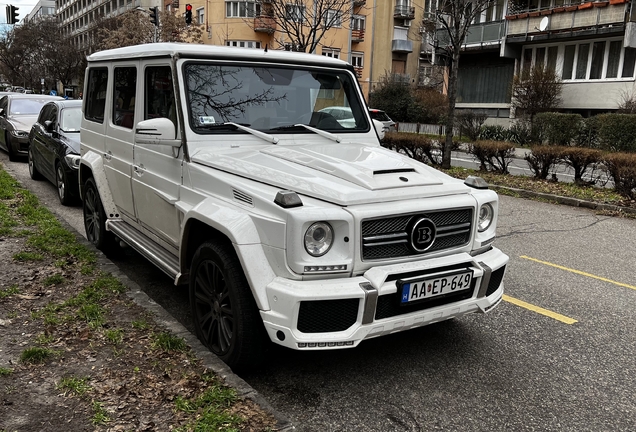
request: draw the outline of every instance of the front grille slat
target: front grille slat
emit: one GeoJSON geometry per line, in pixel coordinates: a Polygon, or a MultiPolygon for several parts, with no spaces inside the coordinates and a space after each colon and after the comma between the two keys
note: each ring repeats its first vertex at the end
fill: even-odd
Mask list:
{"type": "Polygon", "coordinates": [[[469,242],[472,230],[472,222],[473,208],[464,208],[463,209],[445,210],[387,217],[367,220],[362,221],[361,229],[362,235],[362,260],[368,260],[393,259],[424,254],[452,248],[464,246],[469,242]],[[423,252],[416,252],[409,244],[409,224],[420,218],[428,218],[435,224],[437,231],[436,239],[432,246],[423,252]],[[402,239],[393,241],[382,241],[388,238],[402,239]]]}

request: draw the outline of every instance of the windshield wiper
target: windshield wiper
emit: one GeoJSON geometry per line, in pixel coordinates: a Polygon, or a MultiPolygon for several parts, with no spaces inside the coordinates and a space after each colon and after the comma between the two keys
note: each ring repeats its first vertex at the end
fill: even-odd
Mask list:
{"type": "Polygon", "coordinates": [[[340,143],[342,139],[338,136],[332,133],[310,126],[303,124],[295,124],[293,125],[285,125],[270,129],[271,130],[294,130],[305,129],[313,132],[324,137],[334,141],[340,143]]]}
{"type": "Polygon", "coordinates": [[[216,123],[198,126],[198,128],[213,129],[224,129],[233,130],[240,129],[271,143],[277,144],[279,140],[278,138],[266,133],[257,130],[249,127],[248,128],[249,124],[236,123],[232,122],[227,122],[223,123],[216,123]]]}

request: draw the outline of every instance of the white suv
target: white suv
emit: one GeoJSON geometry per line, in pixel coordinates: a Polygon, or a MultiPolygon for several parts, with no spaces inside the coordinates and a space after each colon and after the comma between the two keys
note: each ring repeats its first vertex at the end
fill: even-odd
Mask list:
{"type": "Polygon", "coordinates": [[[106,253],[122,241],[141,253],[181,285],[188,285],[194,325],[201,341],[230,366],[243,369],[260,361],[268,340],[296,350],[317,350],[354,347],[366,339],[409,329],[474,312],[487,312],[501,301],[507,256],[493,246],[499,199],[479,178],[458,181],[425,165],[381,147],[352,66],[340,60],[309,54],[188,44],[148,44],[91,54],[85,76],[80,175],[86,232],[90,241],[106,253]],[[324,111],[328,107],[348,107],[353,119],[344,126],[324,111]]]}

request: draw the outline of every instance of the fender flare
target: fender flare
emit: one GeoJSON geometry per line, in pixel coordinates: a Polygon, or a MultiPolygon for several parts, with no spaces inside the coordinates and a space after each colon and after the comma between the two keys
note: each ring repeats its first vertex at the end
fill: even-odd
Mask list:
{"type": "Polygon", "coordinates": [[[203,225],[223,235],[232,245],[239,259],[245,276],[260,310],[270,310],[265,288],[276,276],[271,267],[263,249],[257,229],[253,221],[248,214],[241,212],[207,199],[192,208],[184,215],[180,254],[180,265],[182,274],[187,272],[189,275],[189,267],[191,256],[200,243],[208,238],[201,237],[201,235],[211,236],[211,232],[205,233],[193,233],[192,230],[203,225]]]}
{"type": "Polygon", "coordinates": [[[118,212],[110,191],[104,169],[103,160],[100,155],[92,151],[87,151],[81,158],[79,178],[79,185],[80,195],[83,200],[83,187],[84,183],[89,176],[93,177],[96,183],[97,187],[104,210],[107,215],[112,214],[118,214],[118,212]]]}

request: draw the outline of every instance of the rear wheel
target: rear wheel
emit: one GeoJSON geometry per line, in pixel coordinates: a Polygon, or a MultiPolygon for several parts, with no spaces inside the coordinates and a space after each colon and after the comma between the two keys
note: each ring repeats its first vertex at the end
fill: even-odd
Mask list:
{"type": "Polygon", "coordinates": [[[190,272],[190,301],[196,333],[201,342],[234,370],[244,370],[256,368],[262,361],[266,343],[264,327],[255,301],[235,252],[230,245],[208,242],[201,245],[194,255],[190,272]]]}
{"type": "Polygon", "coordinates": [[[28,154],[28,165],[30,177],[34,180],[39,180],[43,179],[41,174],[36,167],[34,161],[31,147],[29,147],[28,154]]]}
{"type": "Polygon", "coordinates": [[[61,204],[67,206],[73,203],[73,198],[70,192],[66,174],[60,162],[57,162],[55,166],[56,178],[56,184],[58,192],[58,197],[61,204]]]}
{"type": "Polygon", "coordinates": [[[98,249],[105,253],[109,252],[115,246],[115,236],[110,232],[106,231],[105,225],[106,217],[96,184],[93,178],[88,178],[84,185],[83,214],[84,222],[87,239],[98,249]]]}

